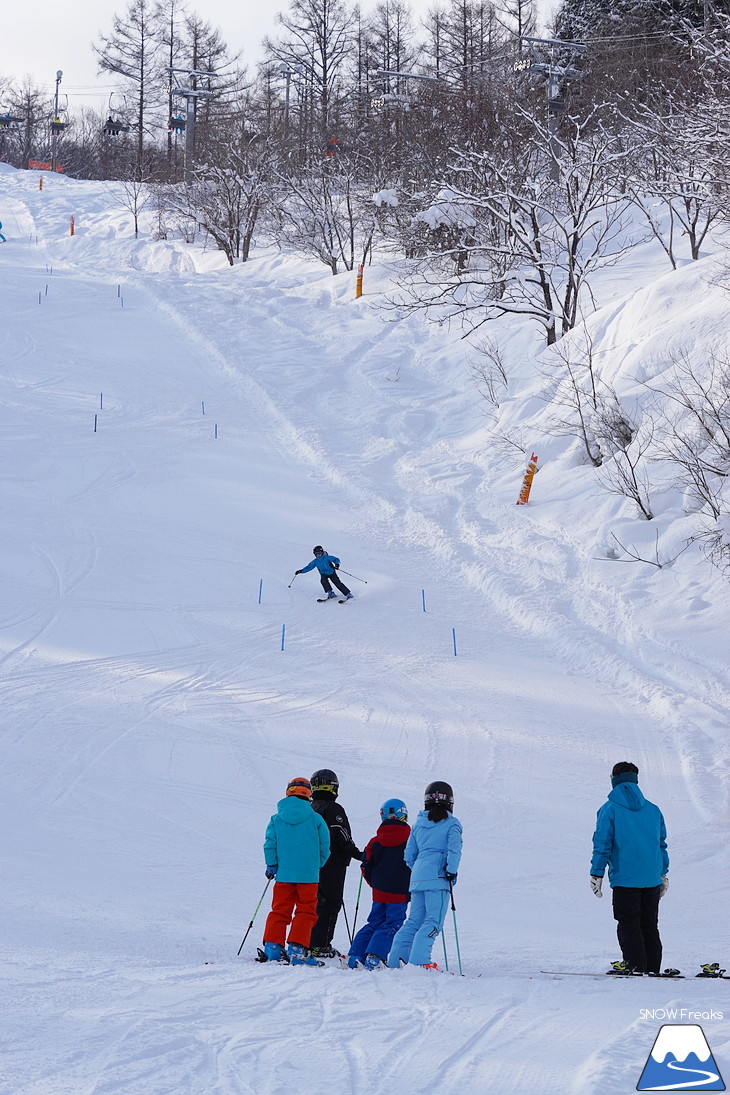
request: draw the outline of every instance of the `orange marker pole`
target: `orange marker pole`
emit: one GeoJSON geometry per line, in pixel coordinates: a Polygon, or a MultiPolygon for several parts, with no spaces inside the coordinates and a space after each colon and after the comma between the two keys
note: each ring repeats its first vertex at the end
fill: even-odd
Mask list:
{"type": "Polygon", "coordinates": [[[538,456],[532,453],[524,477],[517,505],[524,505],[528,503],[531,487],[537,468],[538,456]]]}
{"type": "Polygon", "coordinates": [[[364,264],[359,264],[356,282],[356,299],[358,299],[362,296],[363,292],[363,284],[364,264]]]}
{"type": "Polygon", "coordinates": [[[70,234],[72,237],[75,233],[75,220],[74,215],[70,215],[70,234]]]}

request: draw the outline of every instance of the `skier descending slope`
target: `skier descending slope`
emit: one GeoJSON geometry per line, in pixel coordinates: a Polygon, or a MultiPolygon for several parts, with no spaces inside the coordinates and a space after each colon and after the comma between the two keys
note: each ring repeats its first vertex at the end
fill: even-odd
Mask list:
{"type": "Polygon", "coordinates": [[[340,559],[334,556],[327,554],[321,545],[317,545],[313,549],[314,558],[308,565],[301,569],[295,571],[295,575],[306,573],[315,568],[319,571],[321,583],[326,596],[318,600],[323,601],[336,598],[336,595],[330,583],[334,584],[341,592],[344,600],[352,599],[353,595],[349,588],[342,583],[336,572],[340,565],[340,559]]]}
{"type": "Polygon", "coordinates": [[[388,966],[394,969],[405,963],[436,969],[436,964],[431,962],[431,952],[435,940],[441,931],[448,907],[451,887],[456,881],[462,848],[462,825],[452,814],[454,802],[452,787],[446,782],[435,781],[426,788],[423,812],[419,813],[404,853],[405,862],[411,869],[411,906],[408,918],[396,934],[388,958],[388,966]]]}
{"type": "Polygon", "coordinates": [[[290,961],[295,965],[320,965],[309,953],[311,931],[317,919],[317,899],[319,871],[330,855],[330,840],[327,826],[319,814],[312,809],[312,791],[310,781],[301,776],[289,781],[285,797],[277,804],[277,812],[271,818],[267,827],[264,848],[267,878],[276,878],[271,909],[264,930],[263,953],[267,961],[290,961]],[[289,927],[288,951],[283,950],[287,927],[289,927]]]}

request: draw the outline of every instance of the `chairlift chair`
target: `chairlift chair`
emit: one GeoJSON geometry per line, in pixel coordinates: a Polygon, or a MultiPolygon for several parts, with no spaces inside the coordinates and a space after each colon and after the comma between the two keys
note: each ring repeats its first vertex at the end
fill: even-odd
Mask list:
{"type": "Polygon", "coordinates": [[[116,136],[129,132],[130,128],[130,125],[120,120],[115,120],[110,114],[103,127],[103,134],[110,136],[116,136]]]}

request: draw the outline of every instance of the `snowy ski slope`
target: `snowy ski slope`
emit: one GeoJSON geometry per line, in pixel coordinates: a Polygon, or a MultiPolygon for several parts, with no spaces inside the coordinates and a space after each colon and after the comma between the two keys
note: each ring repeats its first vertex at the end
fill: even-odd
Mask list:
{"type": "MultiPolygon", "coordinates": [[[[499,455],[489,443],[459,331],[427,325],[421,317],[385,323],[375,304],[399,275],[385,263],[366,271],[366,297],[355,303],[351,279],[264,248],[236,269],[198,246],[133,237],[128,216],[105,185],[37,175],[0,166],[0,302],[0,416],[3,598],[0,602],[2,946],[0,1095],[318,1095],[323,1089],[348,1095],[623,1095],[634,1090],[662,1020],[642,1014],[662,1007],[698,1011],[719,1069],[730,1070],[728,982],[550,980],[540,969],[602,970],[618,954],[609,900],[595,901],[587,882],[593,822],[615,760],[635,760],[644,792],[663,808],[669,830],[672,884],[661,910],[666,962],[693,973],[700,960],[730,963],[728,928],[728,586],[694,548],[665,569],[603,561],[611,529],[626,542],[654,542],[623,499],[601,493],[561,440],[536,436],[537,400],[516,402],[510,412],[542,460],[529,507],[515,507],[524,461],[499,455]],[[289,778],[326,766],[337,770],[356,843],[372,836],[384,798],[403,797],[415,815],[425,784],[438,777],[453,784],[466,847],[455,893],[464,978],[410,970],[388,974],[262,967],[254,963],[267,901],[239,959],[235,954],[265,885],[261,847],[265,825],[289,778]],[[318,542],[341,557],[357,600],[345,606],[315,604],[319,586],[312,574],[291,580],[318,542]]],[[[633,268],[607,276],[596,332],[626,390],[671,337],[708,338],[728,329],[725,298],[696,265],[670,275],[642,250],[633,268]]],[[[687,517],[669,492],[662,505],[662,535],[680,544],[687,517]]],[[[515,327],[507,341],[526,388],[533,336],[515,327]]],[[[346,888],[348,921],[354,916],[359,877],[353,865],[346,888]]],[[[453,920],[445,932],[450,971],[457,969],[453,920]]],[[[341,917],[335,943],[346,950],[347,928],[341,917]]],[[[363,890],[357,923],[370,907],[363,890]]]]}

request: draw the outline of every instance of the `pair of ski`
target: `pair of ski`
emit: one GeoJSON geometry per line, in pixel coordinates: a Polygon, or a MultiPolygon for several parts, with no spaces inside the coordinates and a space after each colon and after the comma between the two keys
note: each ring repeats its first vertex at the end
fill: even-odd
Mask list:
{"type": "Polygon", "coordinates": [[[337,600],[337,603],[341,604],[345,603],[350,600],[355,598],[344,598],[340,599],[327,597],[325,598],[318,598],[316,603],[325,603],[329,601],[337,600]]]}
{"type": "MultiPolygon", "coordinates": [[[[601,979],[605,976],[610,976],[616,979],[626,979],[647,977],[651,980],[658,979],[685,979],[685,976],[678,971],[665,971],[659,974],[653,975],[646,975],[639,973],[620,972],[615,970],[605,971],[604,974],[580,971],[551,971],[541,970],[540,973],[551,976],[582,976],[597,979],[601,979]]],[[[700,974],[696,976],[706,976],[700,974]]]]}

